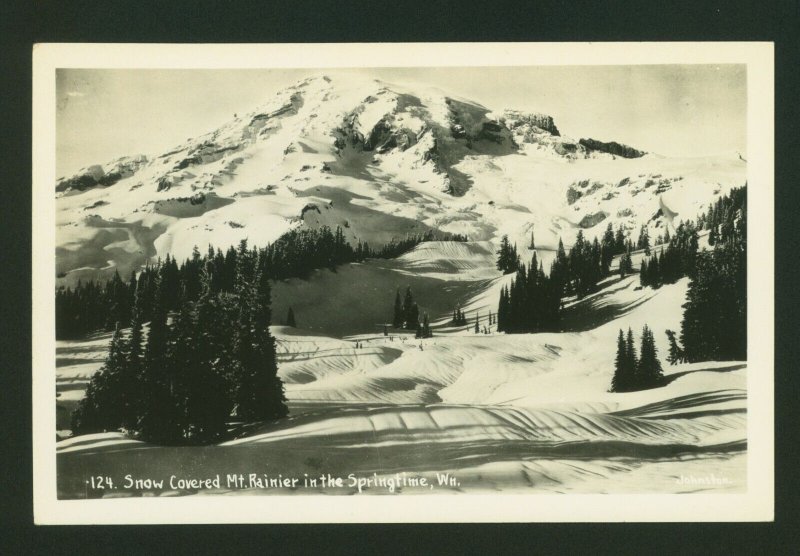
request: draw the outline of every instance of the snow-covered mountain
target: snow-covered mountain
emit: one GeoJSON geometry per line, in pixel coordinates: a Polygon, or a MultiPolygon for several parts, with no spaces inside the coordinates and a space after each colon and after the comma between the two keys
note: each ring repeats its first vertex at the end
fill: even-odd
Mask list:
{"type": "Polygon", "coordinates": [[[568,246],[581,228],[589,238],[602,233],[608,223],[623,225],[635,233],[646,223],[654,237],[678,219],[692,218],[717,196],[745,182],[746,164],[738,155],[674,159],[591,138],[572,139],[562,136],[553,117],[505,108],[492,109],[438,90],[401,87],[374,80],[317,76],[298,82],[247,114],[236,115],[221,128],[154,156],[134,155],[85,169],[74,175],[57,182],[57,270],[62,284],[117,268],[124,275],[150,259],[171,254],[180,260],[190,255],[193,246],[225,248],[246,237],[252,245],[264,245],[296,226],[342,226],[349,240],[363,239],[374,245],[431,228],[468,235],[471,240],[495,242],[504,234],[523,247],[535,228],[537,246],[547,252],[562,237],[568,246]]]}

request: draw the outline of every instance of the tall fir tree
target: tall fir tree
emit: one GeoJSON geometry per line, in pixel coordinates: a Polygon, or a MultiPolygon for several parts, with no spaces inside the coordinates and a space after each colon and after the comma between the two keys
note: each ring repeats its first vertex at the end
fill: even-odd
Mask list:
{"type": "Polygon", "coordinates": [[[404,310],[400,295],[399,289],[398,287],[396,294],[394,305],[393,322],[393,326],[396,328],[403,328],[405,319],[404,316],[404,310]]]}
{"type": "Polygon", "coordinates": [[[681,348],[678,346],[675,335],[675,332],[671,330],[666,330],[665,332],[668,338],[669,344],[669,351],[667,359],[671,366],[683,361],[683,354],[681,348]]]}
{"type": "Polygon", "coordinates": [[[615,371],[612,379],[611,388],[611,392],[624,392],[630,389],[631,378],[627,373],[629,372],[627,358],[626,345],[622,329],[620,328],[617,343],[617,352],[615,360],[615,371]]]}
{"type": "Polygon", "coordinates": [[[627,334],[625,346],[625,360],[624,375],[629,378],[628,387],[629,389],[633,390],[637,389],[639,381],[638,378],[638,360],[635,346],[633,333],[630,327],[629,328],[627,334]]]}
{"type": "Polygon", "coordinates": [[[106,359],[102,367],[94,373],[90,380],[85,393],[71,417],[71,425],[73,434],[77,435],[117,430],[123,426],[124,416],[118,400],[125,393],[121,390],[124,386],[121,380],[127,364],[127,358],[125,344],[118,324],[112,337],[106,359]]]}
{"type": "Polygon", "coordinates": [[[175,365],[168,358],[168,328],[167,323],[171,284],[168,277],[169,269],[167,265],[160,266],[151,319],[144,352],[141,373],[142,397],[138,406],[137,429],[142,436],[158,443],[176,442],[183,437],[181,426],[181,415],[183,408],[179,400],[175,396],[174,377],[175,365]]]}
{"type": "Polygon", "coordinates": [[[652,332],[647,325],[644,325],[642,332],[640,354],[637,369],[637,385],[638,389],[647,389],[656,387],[661,385],[663,380],[663,370],[657,356],[657,350],[652,332]]]}
{"type": "Polygon", "coordinates": [[[408,286],[406,290],[402,309],[403,311],[403,326],[407,329],[416,329],[418,320],[418,316],[415,318],[413,314],[415,304],[410,286],[408,286]]]}

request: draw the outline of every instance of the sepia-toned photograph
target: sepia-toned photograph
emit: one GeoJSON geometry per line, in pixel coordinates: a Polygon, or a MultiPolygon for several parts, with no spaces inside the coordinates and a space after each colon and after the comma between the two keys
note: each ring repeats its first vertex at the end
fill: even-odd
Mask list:
{"type": "Polygon", "coordinates": [[[272,511],[243,520],[304,521],[303,515],[280,515],[284,499],[294,508],[359,504],[352,514],[310,517],[309,521],[460,521],[462,503],[473,521],[648,520],[649,496],[667,496],[670,520],[772,519],[772,305],[771,282],[772,202],[771,84],[771,47],[742,44],[689,48],[653,43],[653,60],[628,61],[636,45],[509,45],[508,59],[490,45],[468,45],[456,64],[442,47],[421,44],[417,65],[393,65],[390,45],[379,45],[355,68],[301,45],[296,65],[242,52],[201,66],[153,56],[159,47],[115,46],[129,56],[89,63],[105,45],[86,45],[71,54],[66,45],[44,45],[34,94],[34,176],[34,476],[39,514],[47,521],[143,522],[123,508],[151,509],[174,502],[213,510],[209,517],[174,516],[175,521],[236,521],[238,509],[262,503],[272,511]],[[570,514],[570,500],[593,494],[599,508],[570,514]],[[636,494],[641,501],[605,514],[617,496],[636,494]],[[65,501],[79,513],[69,516],[56,509],[65,501]]]}

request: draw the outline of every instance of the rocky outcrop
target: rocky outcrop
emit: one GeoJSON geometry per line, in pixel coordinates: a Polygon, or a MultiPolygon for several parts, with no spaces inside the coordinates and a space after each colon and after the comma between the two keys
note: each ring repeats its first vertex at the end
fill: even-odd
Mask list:
{"type": "Polygon", "coordinates": [[[635,149],[629,146],[614,142],[602,142],[589,138],[584,139],[580,139],[579,142],[583,147],[590,151],[597,151],[606,153],[625,158],[638,158],[644,156],[646,152],[635,149]]]}
{"type": "Polygon", "coordinates": [[[176,163],[173,170],[180,170],[190,167],[188,166],[207,164],[221,159],[227,152],[236,152],[242,148],[242,144],[236,144],[228,146],[220,146],[215,143],[210,141],[206,141],[190,150],[187,156],[176,163]]]}
{"type": "Polygon", "coordinates": [[[602,211],[598,211],[598,212],[590,214],[585,215],[578,224],[580,227],[585,229],[593,227],[598,224],[604,220],[608,217],[608,213],[602,211]]]}
{"type": "Polygon", "coordinates": [[[577,189],[573,186],[569,186],[567,190],[567,201],[569,205],[573,204],[579,199],[583,196],[582,192],[577,189]]]}
{"type": "Polygon", "coordinates": [[[67,179],[60,179],[56,186],[56,192],[75,191],[81,191],[98,186],[105,187],[113,185],[122,179],[129,177],[135,174],[149,160],[143,154],[132,157],[124,157],[109,164],[107,170],[99,165],[94,165],[67,179]]]}
{"type": "Polygon", "coordinates": [[[363,150],[365,139],[362,133],[357,130],[358,117],[358,113],[350,113],[345,119],[342,125],[332,130],[334,138],[334,146],[339,154],[348,147],[363,150]]]}
{"type": "Polygon", "coordinates": [[[495,143],[501,144],[506,140],[507,128],[497,121],[487,121],[483,122],[480,130],[477,135],[477,139],[491,141],[495,143]]]}
{"type": "Polygon", "coordinates": [[[560,136],[560,133],[551,116],[535,113],[525,113],[515,110],[505,110],[503,113],[503,120],[507,128],[512,131],[527,131],[523,128],[537,128],[547,132],[555,136],[560,136]]]}
{"type": "Polygon", "coordinates": [[[228,205],[234,202],[234,199],[220,197],[213,193],[207,194],[200,192],[190,196],[159,200],[153,202],[153,212],[164,215],[179,218],[187,218],[196,217],[208,212],[228,205]]]}
{"type": "Polygon", "coordinates": [[[566,156],[574,154],[577,152],[578,148],[577,144],[568,142],[562,142],[554,143],[554,148],[557,153],[563,156],[566,156]]]}

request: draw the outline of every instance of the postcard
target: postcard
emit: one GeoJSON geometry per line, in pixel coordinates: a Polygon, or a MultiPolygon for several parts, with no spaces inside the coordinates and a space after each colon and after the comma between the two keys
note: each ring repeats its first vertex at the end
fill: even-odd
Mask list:
{"type": "Polygon", "coordinates": [[[39,44],[34,47],[33,292],[34,498],[36,523],[204,523],[658,521],[767,521],[773,519],[773,51],[771,43],[387,43],[234,45],[39,44]]]}

